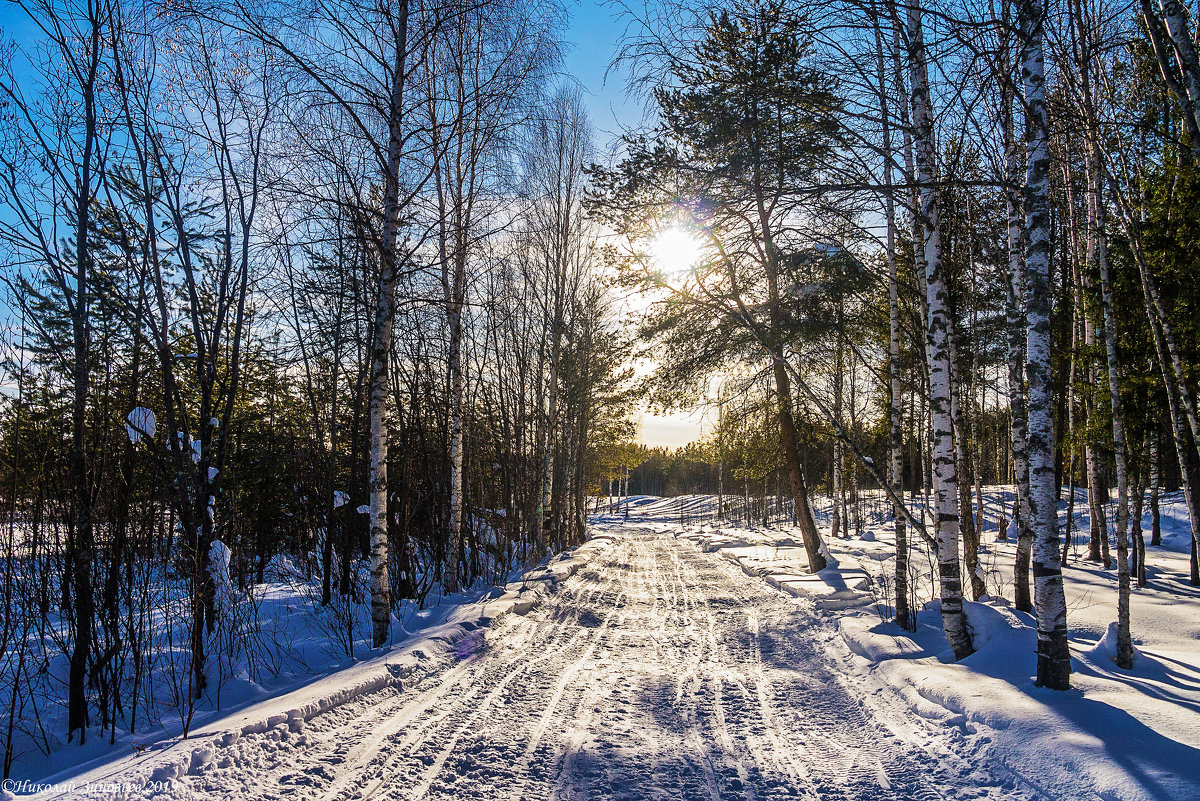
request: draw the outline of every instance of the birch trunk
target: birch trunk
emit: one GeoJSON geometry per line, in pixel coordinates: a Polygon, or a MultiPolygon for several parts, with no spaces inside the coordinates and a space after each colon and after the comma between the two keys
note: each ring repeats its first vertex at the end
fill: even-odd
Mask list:
{"type": "Polygon", "coordinates": [[[963,564],[971,591],[971,599],[977,601],[987,592],[979,567],[979,533],[975,526],[971,497],[973,464],[969,450],[968,426],[963,401],[963,382],[959,376],[960,362],[952,333],[950,338],[951,388],[950,398],[951,416],[954,434],[957,483],[961,536],[963,547],[963,564]]]}
{"type": "Polygon", "coordinates": [[[934,475],[935,521],[942,619],[947,639],[957,660],[970,655],[974,651],[963,605],[958,548],[959,522],[953,427],[951,416],[950,334],[951,322],[942,261],[938,199],[936,179],[932,110],[920,7],[914,4],[908,11],[909,40],[908,51],[910,70],[914,157],[920,194],[920,213],[923,237],[928,319],[931,425],[931,445],[934,475]]]}
{"type": "Polygon", "coordinates": [[[548,407],[546,416],[541,471],[540,494],[536,517],[535,545],[539,560],[546,553],[547,529],[546,517],[552,505],[552,498],[554,467],[554,426],[558,413],[557,373],[560,343],[557,331],[553,334],[552,351],[549,368],[548,385],[548,407]]]}
{"type": "MultiPolygon", "coordinates": [[[[836,539],[843,535],[844,505],[843,496],[844,492],[842,471],[843,459],[840,439],[835,438],[831,456],[831,498],[832,504],[831,527],[831,538],[836,539]]],[[[842,414],[843,364],[841,347],[839,346],[836,354],[833,379],[834,383],[833,414],[838,425],[842,426],[842,414]]]]}
{"type": "Polygon", "coordinates": [[[1101,301],[1104,327],[1102,333],[1107,361],[1109,392],[1112,418],[1113,442],[1118,484],[1118,495],[1114,535],[1117,553],[1118,587],[1118,626],[1116,660],[1118,667],[1131,670],[1133,663],[1133,649],[1130,630],[1130,574],[1128,529],[1129,507],[1129,485],[1123,416],[1120,394],[1120,363],[1116,345],[1117,332],[1113,300],[1103,198],[1100,144],[1093,129],[1092,134],[1089,183],[1089,216],[1091,220],[1091,247],[1099,273],[1101,288],[1101,301]]]}
{"type": "Polygon", "coordinates": [[[1189,30],[1187,6],[1179,0],[1159,0],[1164,25],[1169,36],[1174,53],[1175,68],[1179,70],[1178,75],[1178,87],[1181,92],[1180,100],[1185,114],[1190,117],[1189,124],[1200,130],[1200,59],[1197,55],[1192,32],[1189,30]]]}
{"type": "MultiPolygon", "coordinates": [[[[1084,458],[1088,482],[1089,534],[1088,561],[1103,562],[1105,569],[1111,567],[1109,558],[1106,556],[1108,535],[1104,505],[1106,500],[1103,481],[1094,443],[1089,441],[1084,443],[1084,458]]],[[[1095,342],[1095,333],[1091,322],[1084,313],[1084,345],[1090,355],[1095,342]]],[[[1095,383],[1095,364],[1089,354],[1086,372],[1088,384],[1093,387],[1095,383]]],[[[1089,428],[1093,422],[1094,404],[1089,400],[1085,404],[1089,428]]],[[[1085,287],[1081,283],[1076,290],[1080,293],[1085,292],[1085,287]]],[[[1079,306],[1083,305],[1080,299],[1079,306]]]]}
{"type": "Polygon", "coordinates": [[[1055,689],[1069,688],[1070,660],[1067,637],[1066,606],[1058,548],[1057,505],[1050,340],[1051,324],[1049,181],[1049,148],[1043,48],[1045,10],[1040,0],[1022,0],[1018,6],[1018,20],[1022,38],[1020,62],[1026,109],[1025,253],[1027,341],[1026,379],[1028,387],[1028,447],[1030,466],[1030,514],[1034,532],[1032,561],[1038,634],[1037,684],[1055,689]]]}
{"type": "MultiPolygon", "coordinates": [[[[1024,368],[1026,360],[1025,309],[1026,303],[1021,202],[1015,190],[1010,189],[1005,191],[1008,220],[1008,279],[1006,285],[1007,305],[1008,389],[1010,412],[1010,434],[1016,501],[1014,512],[1017,536],[1014,570],[1014,606],[1018,611],[1032,612],[1029,573],[1033,536],[1030,496],[1026,387],[1024,368]]],[[[1006,169],[1010,182],[1015,185],[1019,179],[1021,158],[1018,151],[1013,114],[1013,90],[1005,92],[1006,169]]]]}
{"type": "Polygon", "coordinates": [[[1014,200],[1009,200],[1008,261],[1008,398],[1013,457],[1013,470],[1016,493],[1016,560],[1014,566],[1013,606],[1021,612],[1033,612],[1033,602],[1030,592],[1030,562],[1033,546],[1033,513],[1030,503],[1030,458],[1028,454],[1028,414],[1025,391],[1025,259],[1022,251],[1020,227],[1021,210],[1014,200]]]}
{"type": "MultiPolygon", "coordinates": [[[[1107,536],[1106,515],[1104,507],[1103,488],[1104,484],[1093,443],[1084,443],[1084,458],[1088,484],[1089,534],[1088,560],[1103,564],[1106,570],[1111,566],[1104,555],[1107,536]]],[[[1089,419],[1095,413],[1090,407],[1087,411],[1089,419]]]]}
{"type": "Polygon", "coordinates": [[[389,104],[387,161],[385,167],[384,214],[381,242],[381,271],[378,296],[373,324],[369,397],[370,458],[368,476],[370,532],[370,575],[372,646],[377,649],[388,641],[390,626],[390,597],[388,573],[387,467],[388,444],[386,422],[388,407],[388,370],[392,345],[399,255],[400,193],[399,180],[403,138],[402,113],[409,6],[408,0],[399,0],[396,46],[393,58],[389,104]]]}
{"type": "Polygon", "coordinates": [[[449,352],[448,357],[450,408],[449,426],[450,430],[450,462],[448,540],[445,587],[450,594],[461,589],[460,558],[462,547],[463,487],[463,407],[464,384],[462,363],[463,313],[463,295],[465,291],[465,250],[457,248],[453,261],[453,275],[449,284],[450,290],[447,308],[449,328],[449,352]]]}
{"type": "MultiPolygon", "coordinates": [[[[903,493],[901,452],[903,447],[902,388],[900,377],[900,323],[898,270],[895,246],[895,229],[896,223],[895,204],[892,192],[893,154],[882,32],[877,15],[874,27],[883,147],[883,168],[886,233],[886,250],[888,266],[889,330],[888,374],[889,454],[889,478],[895,498],[899,499],[903,493]]],[[[895,588],[895,621],[901,628],[909,629],[911,612],[908,603],[908,542],[903,508],[897,500],[893,509],[895,544],[894,584],[895,588]]]]}
{"type": "MultiPolygon", "coordinates": [[[[1111,568],[1107,543],[1108,537],[1105,507],[1107,493],[1093,441],[1086,441],[1083,446],[1088,489],[1089,535],[1088,560],[1103,563],[1105,569],[1111,568]]],[[[1092,354],[1095,343],[1095,328],[1085,308],[1083,296],[1089,288],[1081,271],[1077,267],[1073,271],[1076,279],[1075,296],[1074,300],[1076,312],[1083,322],[1083,340],[1086,356],[1086,380],[1089,387],[1094,387],[1096,382],[1096,365],[1092,354]]],[[[1084,403],[1087,425],[1090,431],[1094,422],[1095,408],[1089,392],[1084,403]]],[[[1088,248],[1090,260],[1094,260],[1094,230],[1089,230],[1088,248]]],[[[1088,199],[1088,225],[1093,227],[1091,192],[1089,186],[1088,199]]]]}
{"type": "MultiPolygon", "coordinates": [[[[1072,17],[1079,43],[1078,69],[1082,115],[1086,121],[1087,161],[1088,260],[1094,265],[1099,276],[1102,314],[1101,336],[1104,342],[1112,422],[1113,444],[1118,485],[1118,495],[1114,535],[1117,552],[1118,588],[1116,663],[1120,668],[1132,669],[1133,655],[1130,628],[1130,576],[1128,530],[1129,506],[1129,474],[1127,464],[1124,424],[1120,392],[1120,364],[1116,341],[1117,335],[1108,249],[1103,152],[1094,100],[1092,40],[1080,3],[1072,3],[1072,17]]],[[[1098,494],[1089,474],[1089,499],[1098,494]]],[[[1103,554],[1105,568],[1109,566],[1109,555],[1105,547],[1103,554]]],[[[1097,526],[1093,520],[1093,536],[1097,526]]]]}
{"type": "Polygon", "coordinates": [[[1139,587],[1145,587],[1147,582],[1145,562],[1145,546],[1144,535],[1141,523],[1145,497],[1145,469],[1135,467],[1131,481],[1130,519],[1131,541],[1131,570],[1139,587]]]}
{"type": "MultiPolygon", "coordinates": [[[[840,437],[835,437],[833,454],[835,470],[835,506],[839,530],[831,536],[850,538],[850,524],[847,498],[849,489],[846,473],[846,458],[844,444],[840,437]]],[[[836,354],[835,378],[834,417],[838,427],[845,430],[844,417],[846,379],[845,351],[839,342],[836,354]]],[[[844,311],[843,304],[839,303],[837,322],[839,330],[844,330],[844,311]]],[[[849,380],[851,391],[849,403],[853,415],[853,387],[854,377],[852,371],[849,380]]]]}
{"type": "Polygon", "coordinates": [[[1161,453],[1159,439],[1160,435],[1158,430],[1153,430],[1150,435],[1150,482],[1149,501],[1151,517],[1151,546],[1161,546],[1161,522],[1159,506],[1159,500],[1161,481],[1161,453]]]}
{"type": "MultiPolygon", "coordinates": [[[[980,421],[986,410],[986,389],[981,393],[978,402],[978,411],[976,411],[976,395],[979,378],[979,362],[980,344],[975,333],[978,331],[977,304],[972,303],[972,330],[973,334],[970,376],[966,391],[971,411],[969,428],[971,441],[973,448],[971,452],[972,474],[974,483],[976,512],[973,521],[976,534],[976,545],[981,541],[984,524],[983,471],[984,456],[983,451],[983,442],[980,429],[980,421]]],[[[981,594],[986,594],[986,587],[983,583],[983,577],[980,573],[981,594]]],[[[972,278],[972,293],[976,292],[973,273],[972,278]]]]}

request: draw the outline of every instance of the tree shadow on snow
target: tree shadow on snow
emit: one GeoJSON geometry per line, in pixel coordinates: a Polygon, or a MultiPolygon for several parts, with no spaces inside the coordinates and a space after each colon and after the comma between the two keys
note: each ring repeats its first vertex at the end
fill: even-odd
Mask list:
{"type": "Polygon", "coordinates": [[[1075,695],[1064,703],[1049,703],[1055,710],[1079,729],[1103,743],[1106,755],[1136,779],[1149,796],[1157,801],[1179,801],[1200,792],[1200,749],[1177,741],[1154,730],[1125,711],[1098,700],[1075,695]]]}

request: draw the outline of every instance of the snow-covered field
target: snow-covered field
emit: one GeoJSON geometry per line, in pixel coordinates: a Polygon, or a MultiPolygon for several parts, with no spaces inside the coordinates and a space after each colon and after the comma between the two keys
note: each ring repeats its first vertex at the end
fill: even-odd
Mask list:
{"type": "MultiPolygon", "coordinates": [[[[447,608],[439,625],[413,635],[382,657],[356,665],[293,692],[209,722],[186,741],[163,741],[115,761],[47,778],[59,786],[43,796],[185,799],[499,798],[708,799],[1200,799],[1200,594],[1186,585],[1186,523],[1164,522],[1165,548],[1149,549],[1153,588],[1134,591],[1134,627],[1141,654],[1132,673],[1117,670],[1101,637],[1115,614],[1115,576],[1090,565],[1067,568],[1075,689],[1062,694],[1032,687],[1034,642],[1029,619],[997,601],[969,606],[978,653],[957,664],[949,661],[935,608],[923,610],[917,633],[903,632],[877,615],[878,575],[889,570],[886,522],[867,520],[860,537],[829,543],[840,571],[805,577],[797,533],[785,525],[746,527],[703,520],[712,498],[633,499],[630,515],[599,515],[592,520],[595,539],[528,578],[529,590],[447,608]]],[[[1003,587],[1012,548],[984,536],[990,586],[1003,587]]],[[[988,493],[989,503],[1003,504],[1003,488],[988,493]]]]}

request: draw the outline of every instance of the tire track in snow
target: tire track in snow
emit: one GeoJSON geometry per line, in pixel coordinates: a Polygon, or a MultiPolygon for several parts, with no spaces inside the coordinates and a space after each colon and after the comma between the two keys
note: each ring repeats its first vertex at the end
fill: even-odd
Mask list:
{"type": "Polygon", "coordinates": [[[235,764],[208,765],[182,782],[176,798],[236,797],[241,801],[362,798],[539,801],[586,798],[607,801],[658,799],[857,801],[1012,800],[1034,797],[977,753],[962,753],[963,738],[935,729],[899,703],[859,692],[855,674],[838,661],[836,634],[807,601],[789,598],[659,526],[623,526],[613,547],[565,582],[528,616],[507,618],[480,636],[482,646],[467,658],[400,690],[384,691],[310,720],[301,733],[269,732],[238,742],[235,764]]]}

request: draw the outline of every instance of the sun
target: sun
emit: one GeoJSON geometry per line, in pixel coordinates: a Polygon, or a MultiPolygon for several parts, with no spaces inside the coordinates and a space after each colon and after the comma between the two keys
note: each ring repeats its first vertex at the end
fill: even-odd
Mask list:
{"type": "Polygon", "coordinates": [[[672,226],[663,229],[651,240],[649,253],[656,267],[668,274],[678,274],[688,271],[698,263],[702,254],[702,241],[695,235],[676,226],[672,226]]]}

